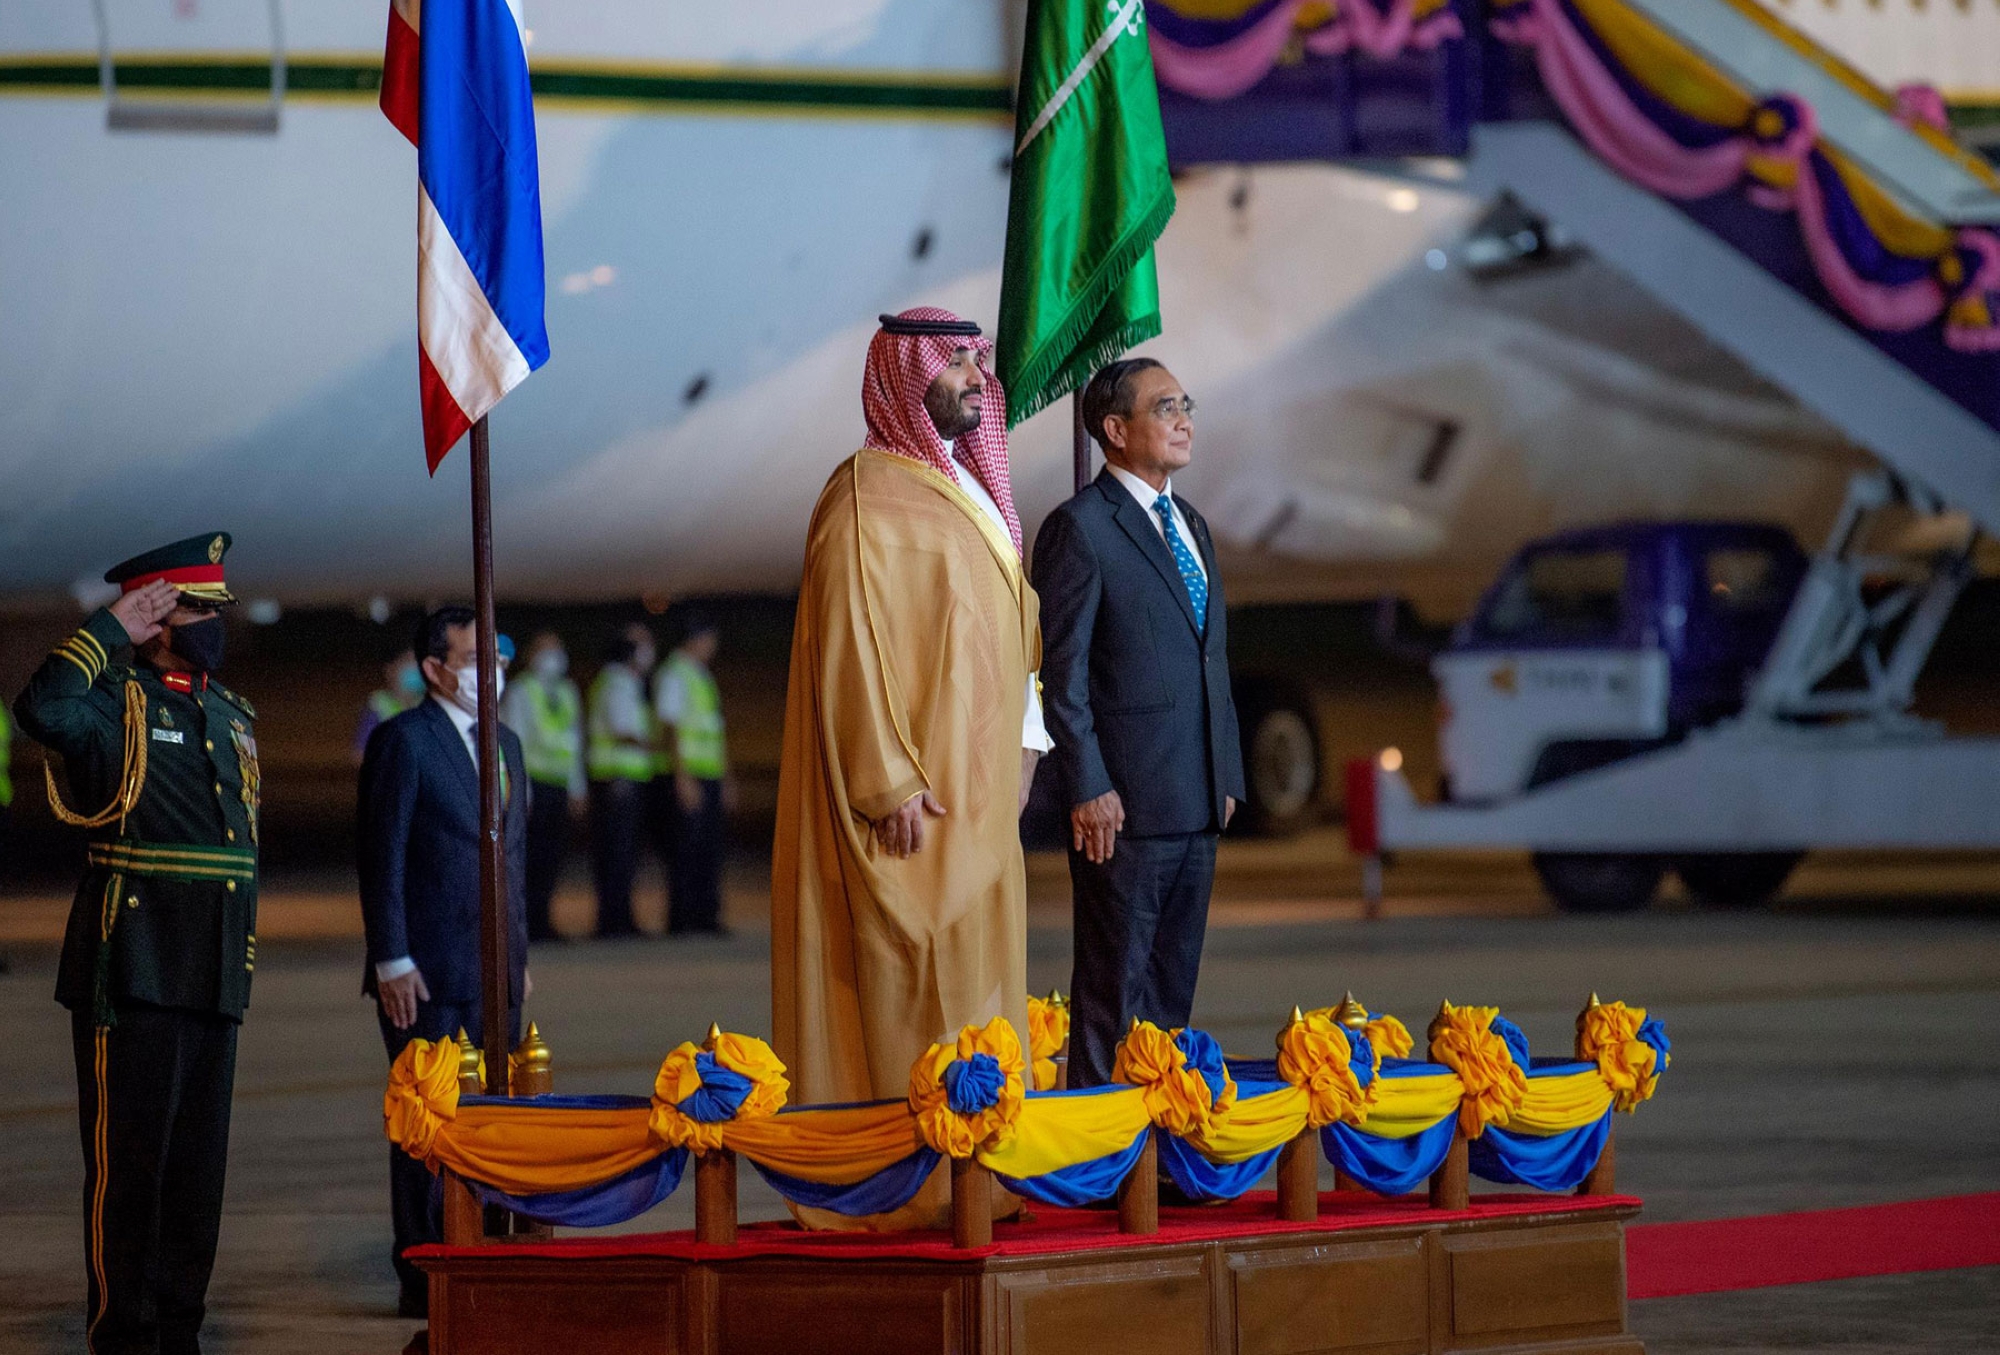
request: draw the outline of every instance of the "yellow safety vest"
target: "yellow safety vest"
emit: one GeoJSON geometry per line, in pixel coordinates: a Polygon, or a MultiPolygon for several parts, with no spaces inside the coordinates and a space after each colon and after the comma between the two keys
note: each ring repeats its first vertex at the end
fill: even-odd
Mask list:
{"type": "Polygon", "coordinates": [[[700,779],[719,780],[727,774],[726,746],[719,691],[711,672],[688,656],[678,652],[671,656],[663,673],[663,681],[677,676],[686,688],[687,703],[679,721],[674,727],[678,770],[700,779]]]}
{"type": "Polygon", "coordinates": [[[526,727],[515,731],[522,737],[524,761],[531,780],[547,784],[568,787],[581,749],[580,697],[574,683],[564,678],[548,685],[531,672],[516,679],[512,686],[519,688],[527,717],[526,727]]]}
{"type": "Polygon", "coordinates": [[[653,741],[653,716],[638,678],[626,669],[607,666],[593,682],[589,695],[587,770],[591,780],[649,781],[654,775],[654,759],[649,747],[653,741]],[[609,695],[611,687],[622,679],[641,687],[636,698],[641,718],[640,737],[646,746],[634,747],[620,740],[609,724],[609,695]]]}

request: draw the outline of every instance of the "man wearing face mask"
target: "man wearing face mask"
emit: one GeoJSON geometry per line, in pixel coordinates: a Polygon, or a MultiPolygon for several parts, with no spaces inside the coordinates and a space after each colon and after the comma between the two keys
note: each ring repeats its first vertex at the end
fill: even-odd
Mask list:
{"type": "Polygon", "coordinates": [[[551,920],[551,903],[569,840],[571,817],[580,813],[586,795],[581,748],[581,701],[576,683],[568,677],[568,656],[560,638],[552,632],[541,632],[531,643],[526,671],[509,681],[500,709],[501,719],[521,737],[529,784],[525,887],[528,935],[530,942],[557,939],[551,920]]]}
{"type": "MultiPolygon", "coordinates": [[[[425,701],[380,726],[369,742],[360,776],[357,825],[359,881],[368,952],[362,991],[377,1000],[380,1029],[391,1063],[413,1038],[434,1040],[482,1029],[481,992],[476,619],[466,606],[433,609],[419,625],[413,647],[428,689],[425,701]]],[[[520,739],[504,724],[498,729],[510,967],[509,1047],[520,1038],[520,1005],[533,990],[527,971],[525,882],[527,783],[520,739]]],[[[391,1148],[393,1261],[402,1284],[401,1312],[406,1316],[427,1315],[426,1277],[402,1256],[408,1247],[441,1239],[441,1196],[438,1181],[423,1164],[391,1148]]]]}
{"type": "Polygon", "coordinates": [[[53,752],[47,789],[56,817],[87,832],[87,864],[66,929],[55,997],[70,1013],[85,1161],[86,1341],[93,1352],[197,1352],[221,1215],[237,1037],[254,970],[260,777],[250,704],[213,681],[226,636],[218,609],[234,600],[224,583],[222,562],[231,537],[211,532],[135,557],[106,573],[122,594],[55,649],[14,705],[21,729],[53,752]]]}
{"type": "Polygon", "coordinates": [[[369,739],[380,724],[411,708],[423,699],[426,692],[424,681],[413,653],[405,646],[385,663],[382,670],[384,685],[369,695],[356,729],[352,752],[354,766],[360,766],[369,739]]]}

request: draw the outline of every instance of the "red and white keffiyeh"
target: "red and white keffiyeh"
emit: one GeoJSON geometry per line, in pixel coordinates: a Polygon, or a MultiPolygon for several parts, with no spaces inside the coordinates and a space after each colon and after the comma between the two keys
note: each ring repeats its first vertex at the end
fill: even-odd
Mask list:
{"type": "MultiPolygon", "coordinates": [[[[934,425],[923,401],[927,390],[960,348],[973,348],[984,380],[983,412],[979,427],[957,440],[958,461],[972,470],[1000,509],[1017,552],[1022,549],[1022,530],[1013,497],[1006,435],[1004,391],[991,369],[992,342],[984,337],[952,335],[897,335],[878,329],[868,349],[862,389],[867,447],[916,460],[955,480],[951,451],[934,425]]],[[[918,307],[901,312],[899,319],[949,323],[960,318],[940,308],[918,307]]]]}

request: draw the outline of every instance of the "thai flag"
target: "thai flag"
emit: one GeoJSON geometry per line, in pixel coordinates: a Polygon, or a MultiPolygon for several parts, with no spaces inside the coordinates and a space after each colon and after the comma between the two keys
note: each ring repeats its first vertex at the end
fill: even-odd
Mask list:
{"type": "Polygon", "coordinates": [[[419,149],[418,304],[421,391],[427,460],[432,472],[472,424],[548,358],[535,125],[519,0],[391,0],[380,103],[389,120],[419,149]]]}

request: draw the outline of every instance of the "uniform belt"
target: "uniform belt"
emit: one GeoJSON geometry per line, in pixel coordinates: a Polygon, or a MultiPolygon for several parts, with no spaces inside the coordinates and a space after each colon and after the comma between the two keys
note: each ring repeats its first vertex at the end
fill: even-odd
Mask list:
{"type": "Polygon", "coordinates": [[[127,838],[89,843],[87,858],[90,866],[118,871],[131,876],[190,881],[254,881],[256,877],[256,852],[249,848],[152,843],[127,838]]]}

